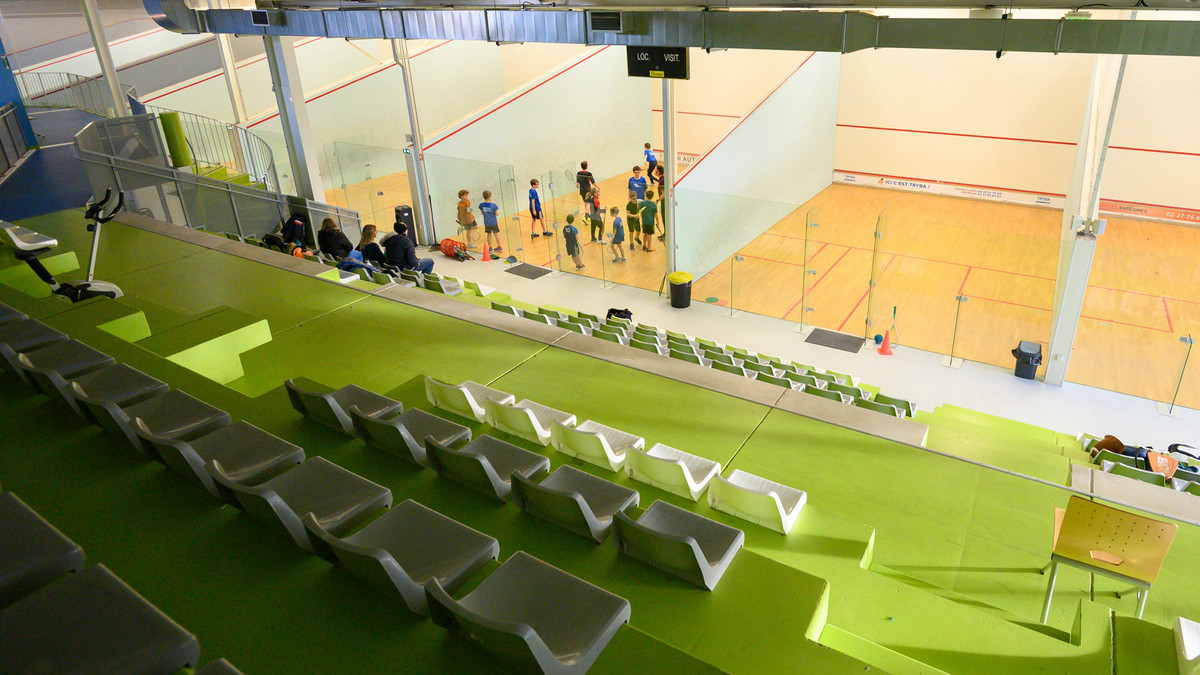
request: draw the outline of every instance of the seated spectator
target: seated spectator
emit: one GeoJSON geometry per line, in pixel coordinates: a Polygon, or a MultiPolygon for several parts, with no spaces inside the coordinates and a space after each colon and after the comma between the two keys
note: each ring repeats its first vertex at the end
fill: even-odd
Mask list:
{"type": "Polygon", "coordinates": [[[339,261],[347,257],[354,248],[347,237],[338,227],[333,218],[325,218],[317,236],[319,249],[322,253],[339,261]]]}
{"type": "Polygon", "coordinates": [[[415,251],[415,245],[407,235],[407,226],[403,223],[397,222],[395,226],[395,233],[384,239],[382,245],[386,253],[386,263],[402,270],[409,269],[414,269],[426,274],[432,271],[435,262],[429,258],[417,258],[415,251]]]}
{"type": "Polygon", "coordinates": [[[355,250],[360,252],[364,261],[378,268],[384,268],[387,264],[387,260],[384,252],[380,245],[375,241],[377,236],[377,227],[371,223],[363,227],[359,243],[355,250]]]}
{"type": "Polygon", "coordinates": [[[308,216],[303,213],[294,213],[283,223],[278,233],[285,244],[301,248],[305,248],[305,239],[309,224],[308,216]]]}

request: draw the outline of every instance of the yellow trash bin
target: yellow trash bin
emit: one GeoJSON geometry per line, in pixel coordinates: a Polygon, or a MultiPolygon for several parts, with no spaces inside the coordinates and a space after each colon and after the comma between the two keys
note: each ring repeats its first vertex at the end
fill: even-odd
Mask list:
{"type": "Polygon", "coordinates": [[[670,285],[671,306],[675,308],[685,308],[690,306],[693,277],[692,273],[681,271],[669,273],[668,278],[670,285]]]}

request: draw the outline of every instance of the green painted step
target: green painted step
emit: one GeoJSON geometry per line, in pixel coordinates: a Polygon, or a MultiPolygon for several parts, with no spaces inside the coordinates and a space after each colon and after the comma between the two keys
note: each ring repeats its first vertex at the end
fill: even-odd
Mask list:
{"type": "Polygon", "coordinates": [[[1116,615],[1114,619],[1114,675],[1178,675],[1179,669],[1176,658],[1176,644],[1173,630],[1128,616],[1116,615]]]}
{"type": "MultiPolygon", "coordinates": [[[[30,267],[21,261],[0,270],[0,284],[11,287],[33,298],[49,298],[52,294],[49,285],[42,281],[30,267]]],[[[55,255],[47,256],[40,259],[42,263],[52,276],[57,276],[81,269],[79,262],[73,250],[55,255]]]]}
{"type": "Polygon", "coordinates": [[[218,307],[178,327],[157,333],[138,341],[138,345],[173,362],[222,384],[238,379],[244,375],[241,359],[242,353],[270,342],[272,338],[268,322],[233,308],[218,307]]]}
{"type": "Polygon", "coordinates": [[[822,633],[820,643],[871,664],[874,669],[872,672],[886,672],[895,675],[950,675],[946,672],[859,637],[832,625],[827,625],[822,633]]]}
{"type": "Polygon", "coordinates": [[[226,180],[230,183],[249,187],[251,183],[249,175],[241,172],[229,171],[226,180]]]}

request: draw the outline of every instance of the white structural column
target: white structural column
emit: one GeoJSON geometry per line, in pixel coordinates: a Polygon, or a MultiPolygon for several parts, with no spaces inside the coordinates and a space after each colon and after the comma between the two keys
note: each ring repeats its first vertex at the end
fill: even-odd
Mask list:
{"type": "Polygon", "coordinates": [[[119,81],[109,48],[96,0],[81,0],[81,4],[98,60],[103,78],[106,82],[111,104],[110,113],[117,117],[130,115],[130,111],[119,81]]]}
{"type": "Polygon", "coordinates": [[[298,196],[312,200],[325,202],[325,193],[320,174],[298,67],[292,38],[277,36],[264,36],[263,38],[285,142],[298,196]]]}
{"type": "MultiPolygon", "coordinates": [[[[216,38],[227,88],[233,110],[235,123],[240,125],[245,123],[248,119],[236,67],[236,61],[233,53],[231,36],[226,33],[217,33],[216,38]]],[[[208,0],[208,4],[211,9],[224,9],[228,4],[227,0],[208,0]]]]}
{"type": "Polygon", "coordinates": [[[402,78],[411,131],[412,143],[413,175],[410,179],[413,199],[414,218],[417,226],[423,237],[422,241],[428,245],[436,242],[435,227],[428,191],[428,182],[423,153],[423,137],[420,128],[414,90],[410,68],[410,59],[405,40],[395,38],[392,42],[393,58],[402,71],[402,78]]]}
{"type": "Polygon", "coordinates": [[[1120,91],[1121,82],[1127,57],[1115,55],[1097,55],[1095,60],[1070,183],[1064,206],[1059,257],[1045,383],[1061,385],[1064,381],[1086,292],[1096,245],[1096,235],[1080,231],[1092,229],[1099,213],[1099,191],[1104,161],[1120,91]]]}
{"type": "Polygon", "coordinates": [[[664,170],[664,179],[662,188],[665,192],[663,203],[665,207],[662,214],[666,257],[666,273],[676,272],[676,243],[675,216],[676,210],[675,185],[677,178],[677,161],[675,137],[675,96],[673,79],[662,79],[662,110],[664,150],[663,164],[664,170]]]}

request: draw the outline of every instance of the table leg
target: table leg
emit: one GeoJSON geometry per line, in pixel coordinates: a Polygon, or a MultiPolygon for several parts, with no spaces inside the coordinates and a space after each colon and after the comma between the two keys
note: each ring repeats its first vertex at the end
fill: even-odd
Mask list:
{"type": "Polygon", "coordinates": [[[1044,603],[1041,616],[1040,623],[1045,624],[1047,623],[1059,565],[1058,560],[1052,561],[1044,603]]]}
{"type": "Polygon", "coordinates": [[[1139,588],[1137,592],[1137,611],[1136,615],[1138,619],[1142,618],[1147,598],[1149,593],[1149,588],[1145,589],[1139,588]]]}

